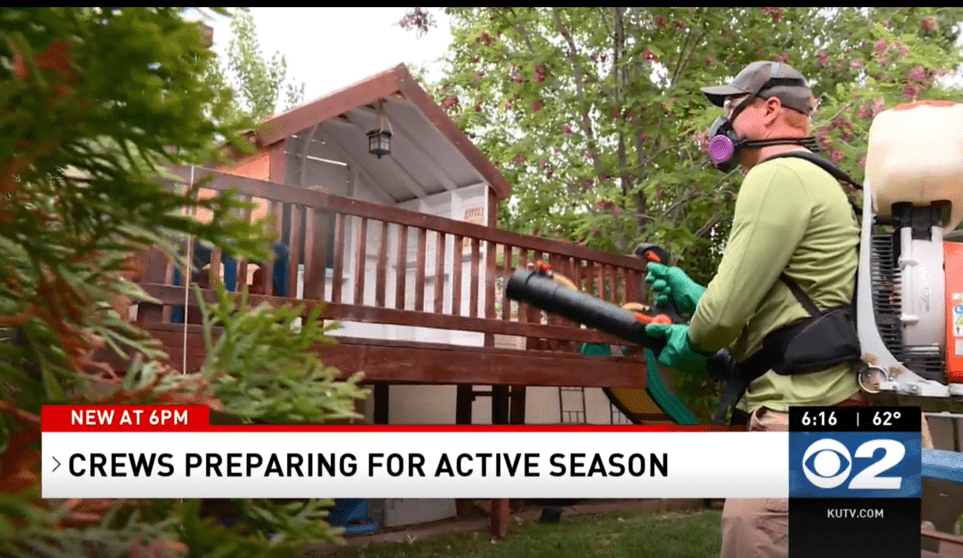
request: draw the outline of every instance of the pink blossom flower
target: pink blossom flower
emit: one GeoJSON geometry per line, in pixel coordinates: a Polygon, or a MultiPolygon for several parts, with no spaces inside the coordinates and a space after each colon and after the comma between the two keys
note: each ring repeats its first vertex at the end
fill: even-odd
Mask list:
{"type": "Polygon", "coordinates": [[[926,76],[924,69],[920,66],[916,66],[909,71],[906,79],[910,82],[917,82],[921,83],[925,80],[926,76]]]}
{"type": "Polygon", "coordinates": [[[920,93],[916,86],[912,85],[907,85],[904,89],[902,94],[904,98],[909,99],[913,99],[920,93]]]}
{"type": "Polygon", "coordinates": [[[773,21],[777,23],[781,21],[783,17],[783,9],[779,7],[762,7],[762,13],[771,14],[773,21]]]}
{"type": "Polygon", "coordinates": [[[880,113],[885,109],[885,100],[881,97],[875,100],[872,106],[871,115],[874,117],[880,113]]]}
{"type": "Polygon", "coordinates": [[[832,153],[831,157],[834,163],[837,164],[841,161],[844,155],[842,151],[842,150],[837,149],[832,152],[832,153]]]}
{"type": "Polygon", "coordinates": [[[650,62],[658,61],[658,57],[648,48],[645,48],[642,53],[642,56],[645,61],[650,62]]]}
{"type": "Polygon", "coordinates": [[[833,144],[829,137],[829,127],[823,126],[818,130],[816,134],[816,138],[822,150],[827,151],[831,150],[833,144]]]}
{"type": "Polygon", "coordinates": [[[921,27],[925,33],[929,33],[935,31],[938,25],[935,16],[928,16],[921,21],[921,27]]]}
{"type": "Polygon", "coordinates": [[[537,83],[542,83],[545,81],[546,73],[546,69],[544,64],[540,64],[535,68],[533,80],[537,83]]]}
{"type": "Polygon", "coordinates": [[[820,50],[817,54],[817,59],[818,65],[822,68],[826,68],[829,64],[829,60],[828,53],[824,50],[820,50]]]}

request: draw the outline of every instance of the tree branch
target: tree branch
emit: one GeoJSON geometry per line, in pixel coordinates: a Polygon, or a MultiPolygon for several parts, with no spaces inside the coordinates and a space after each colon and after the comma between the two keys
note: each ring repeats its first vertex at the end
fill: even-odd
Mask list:
{"type": "Polygon", "coordinates": [[[694,236],[701,237],[706,235],[714,226],[720,222],[721,219],[718,215],[713,218],[696,232],[694,236]]]}
{"type": "Polygon", "coordinates": [[[577,96],[582,109],[582,120],[585,127],[585,133],[589,143],[593,165],[597,175],[601,176],[602,172],[601,165],[598,158],[593,129],[589,114],[584,91],[582,70],[577,57],[577,48],[571,35],[562,23],[557,8],[553,8],[552,11],[554,20],[558,30],[565,39],[569,47],[571,60],[573,65],[573,76],[575,83],[577,96]]]}
{"type": "Polygon", "coordinates": [[[702,193],[697,190],[691,192],[687,195],[681,199],[671,205],[665,209],[662,213],[662,217],[667,217],[669,213],[674,211],[680,206],[698,197],[702,193]]]}
{"type": "MultiPolygon", "coordinates": [[[[617,153],[619,164],[619,171],[623,196],[627,196],[631,186],[631,177],[627,171],[627,157],[624,127],[618,126],[618,138],[617,153]]],[[[622,17],[624,8],[613,7],[615,22],[613,68],[618,70],[620,58],[624,44],[625,37],[622,17]]],[[[623,88],[628,82],[626,68],[622,67],[620,71],[614,71],[616,108],[621,109],[623,103],[623,88]]]]}
{"type": "MultiPolygon", "coordinates": [[[[664,210],[661,216],[666,217],[668,213],[678,208],[679,206],[700,196],[705,191],[699,190],[692,191],[682,199],[676,202],[664,210]]],[[[726,174],[708,191],[713,192],[718,191],[721,186],[733,173],[737,172],[738,169],[734,169],[726,174]]]]}
{"type": "MultiPolygon", "coordinates": [[[[489,8],[504,21],[507,26],[515,28],[528,48],[533,60],[535,56],[535,49],[531,42],[528,34],[520,23],[513,24],[501,10],[497,8],[489,8]]],[[[517,16],[512,8],[506,8],[511,11],[513,16],[517,16]]]]}
{"type": "Polygon", "coordinates": [[[683,59],[687,45],[692,34],[692,30],[691,28],[687,30],[685,38],[681,47],[679,51],[679,55],[678,60],[676,66],[671,75],[669,81],[669,88],[673,85],[681,68],[683,63],[683,59]]]}

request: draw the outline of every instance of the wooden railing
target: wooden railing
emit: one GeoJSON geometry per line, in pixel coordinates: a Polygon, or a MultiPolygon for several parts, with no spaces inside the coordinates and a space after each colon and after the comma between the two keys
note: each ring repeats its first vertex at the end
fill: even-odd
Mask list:
{"type": "MultiPolygon", "coordinates": [[[[371,203],[310,190],[196,168],[177,172],[182,179],[204,180],[204,186],[211,194],[232,189],[263,207],[276,218],[280,239],[289,249],[286,284],[280,289],[269,280],[247,283],[249,261],[237,262],[238,289],[249,289],[252,304],[264,300],[278,304],[299,297],[309,307],[324,301],[324,319],[336,319],[346,325],[346,335],[371,338],[385,335],[386,329],[370,328],[374,325],[393,325],[391,334],[396,339],[399,331],[414,328],[431,328],[484,337],[484,345],[493,346],[495,335],[528,339],[521,347],[573,351],[583,342],[619,343],[619,340],[507,299],[501,291],[514,270],[542,259],[558,272],[573,280],[582,290],[616,304],[637,300],[645,263],[638,258],[604,253],[577,245],[512,233],[481,225],[371,203]],[[303,293],[298,297],[299,268],[303,265],[303,293]],[[281,227],[283,212],[288,211],[290,227],[281,227]],[[288,297],[277,297],[285,289],[288,297]]],[[[162,303],[161,307],[150,305],[140,310],[140,321],[170,321],[171,309],[185,303],[184,286],[175,286],[173,265],[154,254],[150,260],[143,288],[162,303]]],[[[210,274],[221,276],[225,255],[214,249],[210,258],[210,274]]],[[[213,293],[206,291],[204,297],[213,301],[213,293]]],[[[196,303],[189,295],[189,307],[196,303]]]]}

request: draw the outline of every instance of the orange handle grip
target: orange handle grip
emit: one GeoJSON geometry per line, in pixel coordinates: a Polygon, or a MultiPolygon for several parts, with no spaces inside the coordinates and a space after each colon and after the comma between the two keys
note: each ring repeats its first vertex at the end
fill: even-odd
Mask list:
{"type": "Polygon", "coordinates": [[[644,314],[640,313],[636,313],[636,319],[640,322],[647,324],[656,324],[673,325],[673,321],[668,316],[664,314],[660,314],[655,316],[651,316],[644,314]]]}

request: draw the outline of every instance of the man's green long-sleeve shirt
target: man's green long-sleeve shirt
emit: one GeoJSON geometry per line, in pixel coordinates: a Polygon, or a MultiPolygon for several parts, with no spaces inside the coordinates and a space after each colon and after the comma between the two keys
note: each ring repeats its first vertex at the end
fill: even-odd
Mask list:
{"type": "MultiPolygon", "coordinates": [[[[690,340],[706,352],[728,347],[737,361],[743,361],[761,348],[763,339],[769,332],[809,315],[778,276],[785,271],[821,310],[851,302],[855,282],[859,230],[846,196],[837,180],[816,165],[802,159],[782,158],[761,163],[748,172],[738,193],[733,224],[727,248],[716,275],[708,286],[690,322],[690,340]]],[[[820,372],[785,376],[770,371],[750,385],[742,401],[749,410],[764,405],[775,410],[784,410],[793,405],[833,405],[860,391],[851,365],[840,365],[820,372]]]]}

